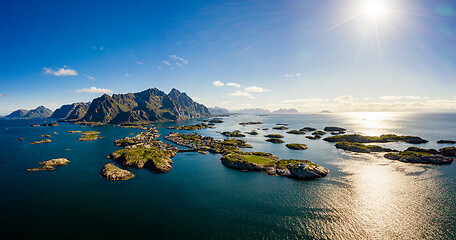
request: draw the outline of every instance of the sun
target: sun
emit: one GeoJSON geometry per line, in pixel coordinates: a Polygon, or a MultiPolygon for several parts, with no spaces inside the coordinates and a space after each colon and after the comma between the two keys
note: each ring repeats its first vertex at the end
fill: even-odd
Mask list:
{"type": "Polygon", "coordinates": [[[386,4],[384,1],[376,0],[366,0],[363,7],[362,8],[362,13],[360,13],[368,18],[368,19],[377,21],[387,17],[388,13],[388,9],[386,4]]]}

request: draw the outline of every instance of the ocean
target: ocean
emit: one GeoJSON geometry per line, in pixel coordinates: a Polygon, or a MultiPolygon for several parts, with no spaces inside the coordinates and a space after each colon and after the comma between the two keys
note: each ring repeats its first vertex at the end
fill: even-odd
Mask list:
{"type": "MultiPolygon", "coordinates": [[[[350,153],[335,148],[333,143],[308,139],[301,135],[288,134],[283,131],[270,129],[278,123],[287,123],[290,129],[298,129],[308,126],[321,130],[326,126],[346,127],[349,133],[376,135],[387,133],[419,136],[431,142],[414,146],[425,148],[439,148],[452,145],[435,143],[442,139],[456,140],[456,113],[341,113],[339,114],[259,115],[240,115],[228,117],[214,128],[194,131],[207,136],[222,139],[221,131],[230,130],[248,131],[259,128],[270,128],[258,131],[260,135],[244,137],[254,148],[245,150],[269,152],[283,158],[306,159],[330,169],[329,175],[320,179],[303,181],[256,172],[245,172],[227,168],[220,163],[220,154],[178,153],[173,159],[173,169],[166,173],[155,173],[145,169],[128,168],[136,177],[126,181],[109,181],[100,176],[101,167],[112,161],[105,157],[119,148],[113,145],[114,140],[139,133],[140,129],[127,129],[109,125],[92,127],[61,123],[56,127],[30,127],[30,125],[53,121],[49,119],[25,120],[0,120],[0,239],[261,239],[456,239],[456,164],[438,166],[404,163],[383,158],[381,154],[350,153]],[[264,134],[281,133],[286,143],[305,143],[310,149],[303,151],[290,150],[283,145],[265,142],[264,134]],[[39,167],[38,162],[63,157],[71,161],[67,166],[56,167],[54,171],[27,172],[27,168],[39,167]],[[104,138],[86,142],[77,141],[79,133],[67,133],[71,130],[98,130],[104,138]],[[52,143],[31,145],[32,141],[41,140],[41,134],[51,134],[52,143]],[[262,121],[262,125],[240,126],[239,122],[262,121]]],[[[155,125],[162,135],[161,140],[170,131],[167,126],[198,123],[198,119],[182,122],[159,123],[155,125]]],[[[403,143],[388,143],[381,146],[402,150],[414,145],[403,143]]]]}

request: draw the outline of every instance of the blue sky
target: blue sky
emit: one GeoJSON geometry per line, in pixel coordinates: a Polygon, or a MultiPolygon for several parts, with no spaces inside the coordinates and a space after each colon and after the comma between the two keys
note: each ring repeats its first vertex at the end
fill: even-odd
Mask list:
{"type": "Polygon", "coordinates": [[[167,92],[174,87],[183,91],[207,106],[218,106],[234,109],[257,107],[271,109],[294,107],[303,112],[313,112],[325,109],[333,111],[456,111],[456,5],[455,1],[417,0],[378,1],[374,0],[315,0],[299,1],[278,1],[1,1],[0,9],[0,115],[19,108],[31,109],[41,104],[54,109],[63,104],[81,101],[88,101],[104,93],[128,93],[156,87],[167,92]]]}

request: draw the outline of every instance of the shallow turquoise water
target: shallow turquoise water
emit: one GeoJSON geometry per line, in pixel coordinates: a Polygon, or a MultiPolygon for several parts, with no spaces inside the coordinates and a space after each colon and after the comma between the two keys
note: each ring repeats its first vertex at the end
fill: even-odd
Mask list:
{"type": "MultiPolygon", "coordinates": [[[[260,131],[260,135],[244,138],[253,146],[253,150],[270,152],[282,158],[308,159],[330,169],[330,174],[326,178],[310,181],[300,181],[253,172],[243,172],[223,167],[218,154],[179,153],[174,159],[173,169],[163,175],[146,170],[130,169],[136,176],[128,181],[110,182],[99,176],[102,166],[111,161],[105,157],[117,148],[111,142],[140,130],[106,126],[85,127],[63,123],[56,127],[29,127],[33,123],[40,123],[46,120],[0,120],[0,239],[97,239],[140,238],[177,239],[456,239],[455,165],[441,166],[414,165],[391,161],[376,155],[346,153],[321,140],[314,141],[278,130],[260,131]],[[265,143],[263,135],[269,133],[282,133],[286,142],[298,142],[307,144],[309,149],[305,151],[288,150],[284,144],[265,143]],[[67,166],[59,167],[54,171],[26,172],[27,168],[39,167],[38,162],[64,156],[71,161],[67,166]],[[68,133],[69,130],[96,130],[102,133],[103,139],[89,142],[78,142],[78,133],[68,133]],[[29,145],[31,141],[39,140],[41,134],[53,134],[50,144],[29,145]],[[24,137],[25,141],[18,141],[17,137],[24,137]]],[[[321,129],[326,126],[339,126],[348,128],[350,132],[370,134],[394,133],[420,136],[431,141],[419,147],[436,148],[447,146],[434,143],[441,139],[456,139],[456,114],[443,114],[362,113],[354,114],[281,115],[259,116],[232,116],[214,128],[196,131],[206,135],[223,138],[217,131],[234,130],[248,131],[260,127],[274,127],[276,123],[289,123],[290,130],[311,126],[321,129]],[[264,121],[263,125],[242,127],[237,123],[247,121],[264,121]]],[[[177,123],[156,124],[163,136],[170,131],[165,127],[177,123]]],[[[392,148],[405,149],[409,144],[394,143],[385,145],[392,148]]],[[[184,124],[196,123],[194,119],[184,124]]]]}

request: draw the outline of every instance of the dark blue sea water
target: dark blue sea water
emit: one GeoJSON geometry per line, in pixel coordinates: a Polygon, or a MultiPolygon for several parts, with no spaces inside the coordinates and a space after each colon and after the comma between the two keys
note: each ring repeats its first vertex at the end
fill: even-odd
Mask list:
{"type": "MultiPolygon", "coordinates": [[[[279,130],[259,131],[261,135],[244,138],[258,151],[270,152],[282,158],[308,159],[330,169],[330,174],[325,178],[309,181],[301,181],[254,172],[243,172],[223,167],[218,154],[179,153],[174,159],[173,169],[169,173],[159,174],[148,170],[128,169],[137,176],[127,181],[108,181],[100,176],[101,167],[111,161],[105,157],[117,148],[111,142],[141,130],[107,126],[86,127],[62,123],[55,127],[30,127],[30,124],[51,120],[0,120],[0,239],[252,239],[456,239],[456,165],[436,166],[409,164],[384,159],[380,154],[354,154],[337,150],[331,143],[307,139],[303,136],[291,135],[279,130]],[[265,143],[263,134],[282,133],[286,142],[306,143],[310,149],[304,151],[288,150],[284,144],[265,143]],[[39,167],[38,162],[63,157],[72,161],[66,166],[58,167],[53,171],[27,172],[27,168],[39,167]],[[104,138],[89,142],[78,142],[78,133],[68,133],[69,130],[93,130],[101,132],[104,138]],[[33,145],[28,143],[41,139],[40,134],[52,134],[52,143],[33,145]]],[[[214,129],[199,130],[200,134],[223,138],[217,131],[232,130],[248,131],[260,127],[272,128],[277,123],[289,123],[290,130],[311,126],[321,129],[326,126],[345,126],[349,131],[373,135],[388,133],[416,135],[431,141],[419,147],[436,148],[450,145],[437,145],[436,141],[442,139],[456,140],[456,114],[355,113],[341,114],[287,115],[253,116],[244,115],[227,118],[214,129]],[[242,127],[237,123],[247,121],[264,121],[263,125],[242,127]]],[[[166,127],[177,123],[156,124],[163,136],[169,132],[166,127]]],[[[383,144],[391,148],[404,149],[411,145],[402,143],[383,144]]],[[[194,119],[184,124],[197,123],[194,119]]]]}

